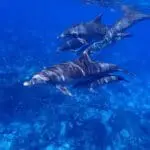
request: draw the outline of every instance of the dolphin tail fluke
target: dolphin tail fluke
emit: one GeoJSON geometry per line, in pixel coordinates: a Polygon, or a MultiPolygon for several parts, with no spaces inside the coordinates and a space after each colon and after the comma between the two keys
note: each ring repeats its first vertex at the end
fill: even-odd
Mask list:
{"type": "Polygon", "coordinates": [[[136,8],[130,6],[124,5],[122,6],[122,10],[124,14],[124,15],[132,19],[133,20],[141,20],[150,19],[150,14],[146,14],[141,12],[141,11],[136,10],[136,8]]]}

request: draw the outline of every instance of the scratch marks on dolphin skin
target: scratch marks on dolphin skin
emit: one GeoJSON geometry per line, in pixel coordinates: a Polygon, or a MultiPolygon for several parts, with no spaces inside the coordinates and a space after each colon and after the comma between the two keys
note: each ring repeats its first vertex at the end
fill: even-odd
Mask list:
{"type": "Polygon", "coordinates": [[[71,66],[77,67],[82,73],[84,77],[86,75],[83,69],[78,65],[72,62],[69,63],[73,65],[71,66]]]}

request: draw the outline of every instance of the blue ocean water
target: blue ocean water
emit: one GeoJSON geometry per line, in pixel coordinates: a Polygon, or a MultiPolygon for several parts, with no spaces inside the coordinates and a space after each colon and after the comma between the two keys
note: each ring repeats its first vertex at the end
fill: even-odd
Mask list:
{"type": "MultiPolygon", "coordinates": [[[[58,43],[57,36],[63,31],[74,24],[91,20],[96,16],[103,12],[103,22],[107,24],[113,24],[121,15],[119,11],[103,8],[97,5],[85,5],[81,0],[49,1],[28,1],[1,1],[0,10],[0,78],[0,150],[150,150],[150,98],[149,94],[150,88],[150,51],[150,27],[150,21],[148,20],[139,23],[130,28],[128,31],[133,34],[132,38],[122,40],[100,52],[94,55],[94,59],[117,64],[133,73],[137,76],[128,83],[122,83],[112,84],[98,88],[96,93],[91,93],[85,90],[78,90],[74,91],[75,97],[68,97],[62,94],[54,88],[50,86],[34,87],[23,87],[22,83],[36,72],[48,66],[62,62],[71,60],[77,57],[74,53],[65,52],[60,53],[56,53],[58,43]]],[[[149,9],[150,1],[137,0],[130,3],[140,6],[145,13],[150,13],[149,9]]]]}

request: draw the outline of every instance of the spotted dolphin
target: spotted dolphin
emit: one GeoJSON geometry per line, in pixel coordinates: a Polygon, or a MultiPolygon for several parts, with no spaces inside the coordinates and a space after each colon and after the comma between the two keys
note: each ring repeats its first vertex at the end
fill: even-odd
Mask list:
{"type": "MultiPolygon", "coordinates": [[[[129,74],[127,70],[122,69],[118,66],[114,64],[111,64],[102,62],[98,62],[92,61],[88,54],[85,51],[79,58],[69,62],[63,63],[44,69],[41,71],[33,75],[33,77],[28,81],[26,81],[22,84],[25,86],[29,86],[45,84],[48,85],[53,85],[58,89],[64,94],[67,95],[72,96],[72,94],[68,88],[69,86],[73,87],[76,85],[82,85],[83,81],[85,85],[86,82],[87,84],[87,88],[88,88],[93,84],[97,82],[100,85],[106,84],[113,81],[120,81],[121,79],[114,75],[111,78],[110,74],[112,75],[113,72],[123,72],[127,74],[129,74]]],[[[123,77],[122,80],[124,80],[123,77]]]]}
{"type": "Polygon", "coordinates": [[[150,19],[150,15],[149,14],[145,14],[136,10],[131,7],[127,6],[122,6],[122,11],[124,12],[124,16],[120,19],[113,25],[107,31],[103,39],[96,42],[95,42],[89,46],[86,50],[89,51],[100,50],[106,47],[111,44],[115,43],[116,41],[124,39],[124,38],[132,36],[133,35],[125,31],[137,23],[145,20],[149,20],[150,19]]]}

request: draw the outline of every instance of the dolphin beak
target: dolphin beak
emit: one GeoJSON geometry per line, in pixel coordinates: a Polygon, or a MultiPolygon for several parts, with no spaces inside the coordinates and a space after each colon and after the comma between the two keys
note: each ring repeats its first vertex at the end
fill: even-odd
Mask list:
{"type": "Polygon", "coordinates": [[[25,81],[23,84],[23,86],[30,86],[32,84],[28,81],[25,81]]]}

